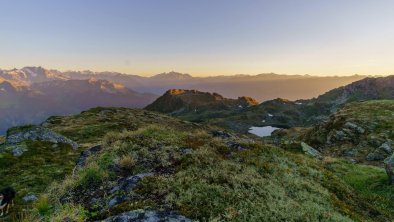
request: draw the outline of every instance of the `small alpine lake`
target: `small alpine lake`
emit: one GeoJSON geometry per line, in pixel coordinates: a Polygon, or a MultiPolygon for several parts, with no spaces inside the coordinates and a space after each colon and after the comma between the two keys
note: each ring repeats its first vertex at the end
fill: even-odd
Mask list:
{"type": "Polygon", "coordinates": [[[282,129],[281,128],[270,126],[256,127],[254,126],[250,128],[248,132],[257,136],[262,137],[271,136],[272,132],[278,129],[282,129]]]}

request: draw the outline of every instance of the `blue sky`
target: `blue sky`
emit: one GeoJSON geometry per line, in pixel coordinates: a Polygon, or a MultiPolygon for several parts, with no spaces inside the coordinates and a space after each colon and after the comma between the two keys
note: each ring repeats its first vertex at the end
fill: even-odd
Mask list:
{"type": "Polygon", "coordinates": [[[198,75],[228,75],[242,73],[254,74],[268,72],[295,74],[333,75],[370,74],[394,74],[394,1],[384,0],[372,1],[368,0],[252,0],[75,0],[60,1],[46,0],[0,0],[0,68],[18,68],[29,65],[36,65],[63,70],[72,70],[117,71],[127,73],[147,75],[173,70],[198,75]]]}

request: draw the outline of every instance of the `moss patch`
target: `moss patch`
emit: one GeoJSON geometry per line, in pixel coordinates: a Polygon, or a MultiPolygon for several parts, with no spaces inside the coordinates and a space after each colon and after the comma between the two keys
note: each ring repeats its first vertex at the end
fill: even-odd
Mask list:
{"type": "Polygon", "coordinates": [[[34,194],[38,197],[45,191],[52,181],[59,181],[64,179],[65,175],[70,174],[75,165],[75,160],[79,155],[80,151],[72,149],[71,146],[64,144],[59,144],[55,147],[53,147],[54,144],[49,142],[35,141],[25,141],[22,145],[26,146],[28,150],[21,157],[14,157],[9,152],[0,154],[0,174],[2,178],[0,181],[0,187],[10,186],[14,187],[17,192],[16,203],[17,207],[13,209],[11,215],[8,217],[21,217],[20,213],[15,212],[22,212],[24,208],[29,209],[29,203],[25,203],[21,198],[29,194],[34,194]]]}

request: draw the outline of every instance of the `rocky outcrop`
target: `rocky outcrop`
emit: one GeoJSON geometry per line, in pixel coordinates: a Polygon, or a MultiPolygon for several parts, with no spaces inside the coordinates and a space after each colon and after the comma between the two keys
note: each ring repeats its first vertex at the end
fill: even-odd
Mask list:
{"type": "Polygon", "coordinates": [[[203,92],[195,90],[172,89],[167,91],[164,95],[160,97],[154,102],[146,107],[145,109],[169,114],[173,115],[178,116],[189,114],[198,115],[195,113],[202,112],[216,112],[225,110],[230,111],[240,110],[252,106],[259,104],[255,99],[248,97],[239,97],[236,99],[226,98],[216,93],[203,92]]]}
{"type": "Polygon", "coordinates": [[[78,144],[71,140],[57,133],[56,133],[49,129],[39,126],[33,126],[18,130],[14,129],[14,130],[8,132],[6,138],[6,144],[12,145],[15,144],[15,145],[26,140],[35,140],[46,141],[54,143],[59,143],[68,144],[74,148],[74,149],[78,149],[78,144]]]}
{"type": "Polygon", "coordinates": [[[103,221],[105,222],[191,222],[192,220],[185,217],[174,212],[159,211],[145,210],[139,210],[137,211],[133,211],[124,213],[114,216],[108,218],[103,221]]]}
{"type": "Polygon", "coordinates": [[[376,161],[383,160],[389,155],[393,152],[392,147],[392,141],[390,140],[388,140],[381,145],[372,152],[367,155],[366,160],[371,161],[376,161]]]}
{"type": "Polygon", "coordinates": [[[225,139],[233,137],[232,135],[226,132],[217,130],[213,130],[215,131],[211,131],[210,134],[214,137],[219,137],[223,139],[225,139]]]}
{"type": "Polygon", "coordinates": [[[307,144],[303,142],[301,142],[301,147],[303,152],[307,155],[312,157],[321,159],[322,157],[321,153],[312,147],[307,144]]]}
{"type": "Polygon", "coordinates": [[[332,131],[328,133],[327,140],[326,142],[329,144],[338,142],[348,141],[352,142],[357,140],[360,136],[361,135],[365,133],[365,129],[352,122],[346,122],[342,127],[332,131]]]}
{"type": "MultiPolygon", "coordinates": [[[[360,162],[377,161],[382,161],[393,153],[394,149],[393,137],[394,123],[394,119],[392,113],[394,109],[394,100],[377,100],[375,101],[370,101],[350,103],[335,113],[326,121],[306,130],[301,132],[298,136],[299,140],[304,141],[317,149],[326,155],[348,157],[356,160],[360,162]]],[[[378,162],[373,163],[378,165],[378,162]]]]}

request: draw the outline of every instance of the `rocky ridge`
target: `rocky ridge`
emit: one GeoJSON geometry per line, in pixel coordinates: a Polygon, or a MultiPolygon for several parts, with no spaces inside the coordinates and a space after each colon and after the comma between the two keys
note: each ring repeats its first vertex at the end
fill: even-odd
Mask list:
{"type": "Polygon", "coordinates": [[[239,110],[251,106],[257,105],[259,103],[252,98],[248,97],[240,97],[237,99],[229,99],[222,96],[216,93],[201,92],[196,90],[171,89],[167,91],[164,95],[160,97],[154,102],[146,107],[147,110],[160,112],[165,113],[176,116],[184,116],[190,113],[194,113],[196,115],[200,115],[204,112],[213,112],[219,110],[223,111],[228,110],[239,110]]]}

